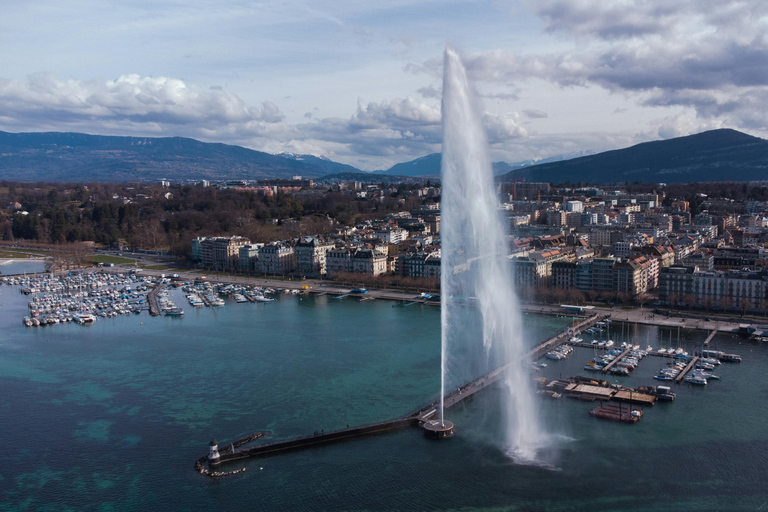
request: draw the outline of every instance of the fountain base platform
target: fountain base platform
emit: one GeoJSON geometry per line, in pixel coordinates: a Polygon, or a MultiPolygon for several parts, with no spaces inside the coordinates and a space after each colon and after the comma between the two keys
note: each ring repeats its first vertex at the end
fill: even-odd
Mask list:
{"type": "Polygon", "coordinates": [[[442,421],[438,420],[431,420],[424,423],[423,427],[425,437],[432,439],[442,439],[450,437],[454,434],[454,425],[452,422],[445,420],[442,421]]]}

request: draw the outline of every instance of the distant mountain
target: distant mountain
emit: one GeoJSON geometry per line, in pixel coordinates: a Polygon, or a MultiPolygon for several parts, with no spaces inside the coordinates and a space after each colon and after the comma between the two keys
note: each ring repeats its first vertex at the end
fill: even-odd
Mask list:
{"type": "Polygon", "coordinates": [[[397,164],[386,170],[378,171],[374,171],[374,174],[399,175],[402,176],[439,176],[441,171],[441,153],[435,153],[407,162],[397,164]]]}
{"type": "Polygon", "coordinates": [[[351,173],[359,173],[364,172],[350,165],[335,162],[326,158],[312,155],[302,155],[283,153],[276,156],[312,165],[319,170],[324,172],[324,174],[351,173]]]}
{"type": "Polygon", "coordinates": [[[160,179],[197,181],[204,179],[218,181],[241,179],[289,178],[295,175],[314,178],[334,172],[360,172],[357,168],[311,156],[289,157],[274,155],[231,145],[201,142],[193,139],[176,137],[166,138],[102,136],[76,133],[12,133],[0,132],[0,178],[13,181],[104,182],[155,181],[160,179]]]}
{"type": "Polygon", "coordinates": [[[530,181],[606,183],[629,181],[679,183],[699,181],[744,181],[768,179],[768,141],[730,129],[719,129],[679,138],[642,143],[625,149],[610,151],[559,162],[539,164],[512,171],[504,175],[502,179],[524,178],[530,181]]]}
{"type": "Polygon", "coordinates": [[[324,176],[316,178],[314,182],[321,183],[337,183],[345,181],[358,181],[364,184],[377,184],[384,183],[390,185],[403,183],[408,184],[413,184],[426,183],[429,177],[415,176],[408,176],[384,174],[358,171],[356,172],[344,172],[334,173],[324,176]]]}
{"type": "MultiPolygon", "coordinates": [[[[395,174],[407,176],[439,176],[441,171],[441,153],[434,153],[408,162],[397,164],[385,171],[373,171],[377,174],[395,174]]],[[[528,160],[511,163],[501,161],[492,163],[495,176],[519,169],[546,162],[554,162],[578,157],[588,153],[582,152],[558,155],[542,160],[528,160]]]]}

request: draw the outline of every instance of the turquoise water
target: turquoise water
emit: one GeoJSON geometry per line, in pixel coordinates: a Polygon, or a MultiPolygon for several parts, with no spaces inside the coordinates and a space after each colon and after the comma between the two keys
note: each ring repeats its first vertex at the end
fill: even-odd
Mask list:
{"type": "MultiPolygon", "coordinates": [[[[687,510],[757,510],[768,507],[764,481],[768,462],[768,387],[765,376],[768,350],[725,335],[716,339],[719,348],[739,353],[746,359],[741,365],[722,365],[717,372],[723,379],[702,389],[678,385],[678,401],[649,408],[641,422],[633,426],[598,421],[588,416],[589,404],[565,400],[540,402],[547,421],[560,435],[553,443],[555,469],[512,465],[496,447],[492,406],[498,403],[492,389],[449,412],[458,435],[446,442],[430,442],[414,430],[235,464],[225,469],[248,468],[247,472],[223,479],[204,478],[192,469],[194,460],[204,454],[212,436],[222,442],[266,429],[275,440],[400,416],[435,398],[439,385],[439,309],[424,306],[394,307],[391,302],[284,296],[272,304],[230,304],[220,309],[186,309],[184,319],[129,315],[99,320],[89,328],[71,324],[27,329],[22,324],[28,298],[5,286],[0,287],[0,381],[3,392],[0,419],[5,448],[0,456],[0,510],[687,510]]],[[[531,344],[561,329],[568,319],[528,316],[526,320],[531,344]]],[[[551,376],[578,374],[592,351],[581,348],[564,361],[551,363],[543,372],[551,376]]],[[[645,359],[628,384],[648,383],[660,364],[645,359]]],[[[637,328],[636,338],[649,339],[656,331],[637,328]]],[[[184,304],[183,295],[173,291],[176,303],[184,304]]]]}

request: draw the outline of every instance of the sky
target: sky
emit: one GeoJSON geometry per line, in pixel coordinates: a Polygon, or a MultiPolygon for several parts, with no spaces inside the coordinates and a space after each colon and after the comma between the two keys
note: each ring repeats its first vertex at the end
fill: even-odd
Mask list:
{"type": "Polygon", "coordinates": [[[179,136],[238,145],[272,153],[313,154],[373,171],[440,151],[442,56],[447,40],[461,53],[481,105],[493,159],[513,162],[612,149],[724,127],[768,137],[768,3],[764,0],[555,0],[423,1],[171,0],[4,0],[0,26],[0,130],[12,132],[67,131],[106,135],[179,136]]]}

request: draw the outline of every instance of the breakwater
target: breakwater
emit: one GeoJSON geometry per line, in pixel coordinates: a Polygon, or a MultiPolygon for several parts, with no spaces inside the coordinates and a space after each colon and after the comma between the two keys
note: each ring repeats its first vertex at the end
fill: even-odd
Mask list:
{"type": "MultiPolygon", "coordinates": [[[[258,438],[256,437],[239,440],[219,452],[219,459],[209,460],[206,455],[196,460],[195,467],[199,472],[215,476],[224,476],[233,472],[212,472],[204,469],[203,462],[207,461],[209,467],[216,467],[223,463],[238,461],[256,457],[267,456],[375,435],[383,434],[421,426],[435,415],[439,406],[439,400],[435,400],[405,416],[381,422],[331,431],[327,433],[321,430],[310,435],[239,450],[235,449],[258,438]]],[[[517,360],[506,364],[446,394],[443,407],[447,410],[500,380],[504,373],[510,370],[514,364],[523,364],[517,360]]],[[[599,315],[592,315],[551,338],[541,343],[528,352],[528,358],[533,359],[567,341],[567,336],[592,326],[602,319],[599,315]]]]}

